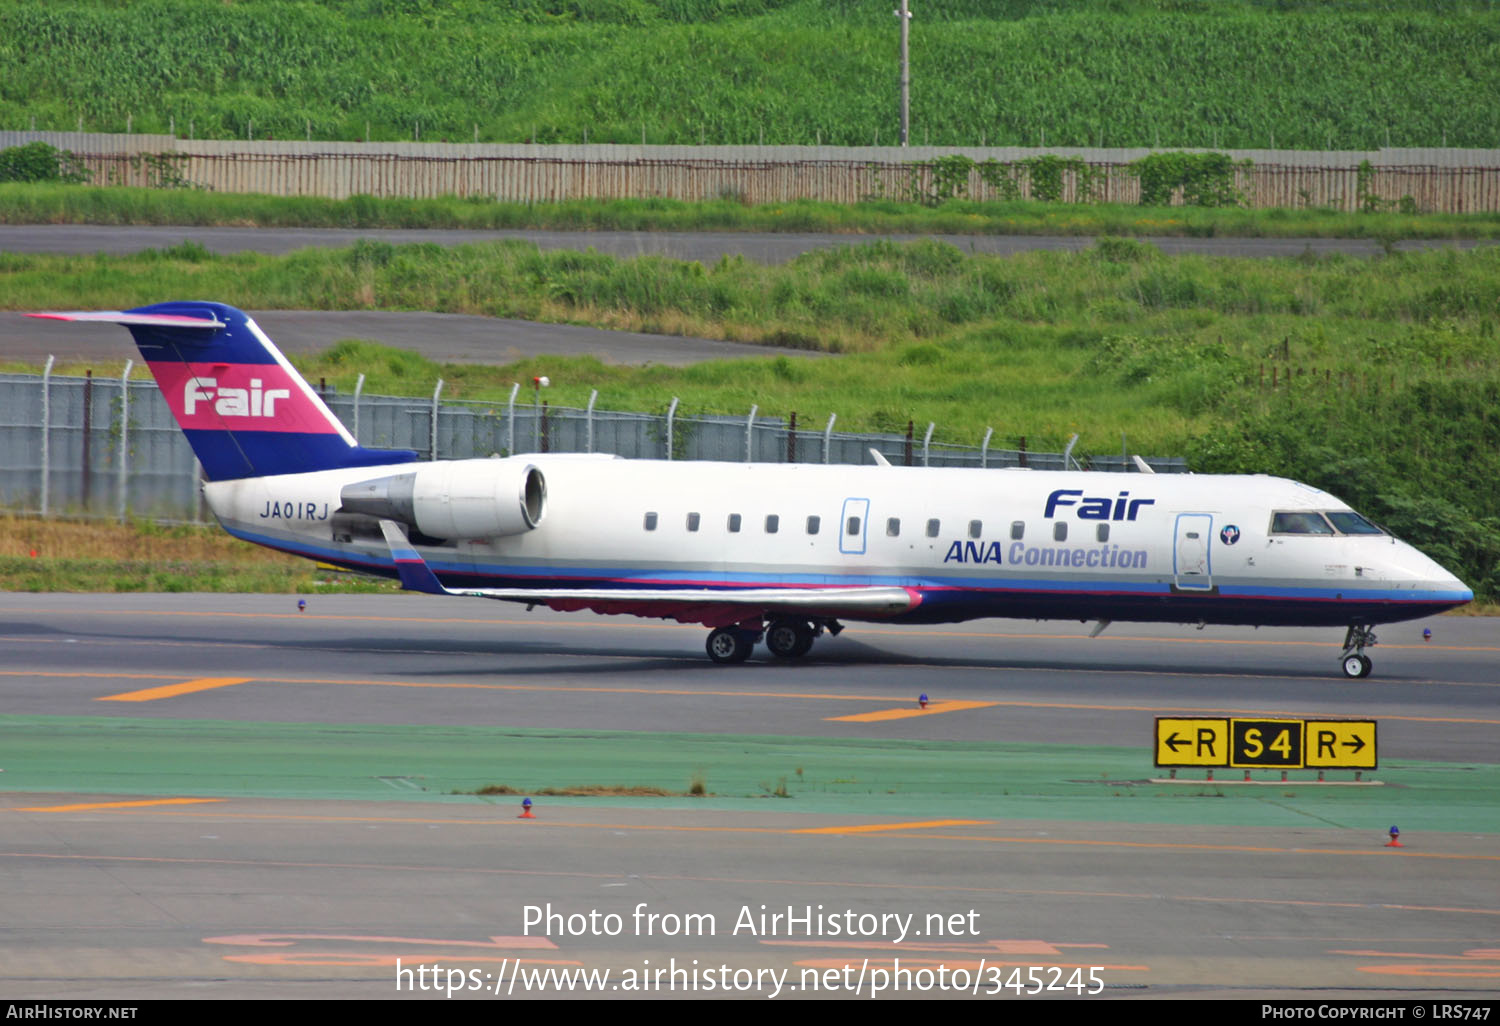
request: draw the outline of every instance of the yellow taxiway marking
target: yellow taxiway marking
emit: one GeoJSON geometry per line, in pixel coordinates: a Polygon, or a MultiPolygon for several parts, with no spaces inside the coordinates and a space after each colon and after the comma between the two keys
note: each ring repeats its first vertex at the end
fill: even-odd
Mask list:
{"type": "Polygon", "coordinates": [[[94,700],[101,701],[146,702],[201,691],[230,686],[247,682],[254,678],[201,678],[192,681],[100,697],[94,700]]]}
{"type": "Polygon", "coordinates": [[[991,821],[955,819],[891,824],[874,824],[793,829],[789,832],[796,834],[858,834],[944,827],[989,825],[991,821]]]}
{"type": "MultiPolygon", "coordinates": [[[[848,694],[744,690],[644,688],[556,685],[533,683],[481,683],[454,681],[413,681],[346,678],[261,677],[225,680],[225,684],[253,680],[266,684],[404,688],[633,695],[706,698],[711,697],[785,699],[830,701],[887,702],[897,698],[891,695],[848,694]]],[[[1051,702],[1031,700],[998,700],[972,703],[977,706],[1093,712],[1134,712],[1170,715],[1191,712],[1196,716],[1217,716],[1221,715],[1302,718],[1343,718],[1344,713],[1313,710],[1288,710],[1242,707],[1202,707],[1093,702],[1051,702]]],[[[0,670],[0,677],[23,677],[77,679],[169,680],[177,679],[169,675],[104,671],[0,670]]],[[[1500,726],[1500,718],[1445,716],[1416,716],[1376,712],[1375,719],[1398,722],[1500,726]]],[[[131,694],[145,694],[168,689],[160,688],[131,694]]]]}
{"type": "Polygon", "coordinates": [[[48,813],[146,807],[151,806],[200,804],[226,801],[219,798],[172,798],[164,799],[73,804],[57,806],[17,808],[12,811],[27,812],[44,812],[48,813]]]}
{"type": "Polygon", "coordinates": [[[829,721],[848,722],[871,722],[900,719],[989,707],[999,703],[980,701],[948,701],[930,703],[926,708],[913,708],[907,707],[825,718],[829,721]]]}

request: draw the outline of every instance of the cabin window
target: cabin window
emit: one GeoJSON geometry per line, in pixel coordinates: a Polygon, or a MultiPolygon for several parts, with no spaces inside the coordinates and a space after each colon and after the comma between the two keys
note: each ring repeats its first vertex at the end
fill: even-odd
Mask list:
{"type": "Polygon", "coordinates": [[[1066,541],[1068,532],[1068,526],[1066,522],[1055,522],[1053,533],[1055,541],[1066,541]]]}
{"type": "Polygon", "coordinates": [[[1011,540],[1019,540],[1023,539],[1025,531],[1025,523],[1020,521],[1012,522],[1010,533],[1011,540]]]}
{"type": "Polygon", "coordinates": [[[644,529],[647,531],[656,531],[658,520],[658,514],[655,512],[647,512],[644,516],[644,529]]]}
{"type": "Polygon", "coordinates": [[[1110,533],[1110,525],[1106,523],[1097,525],[1096,532],[1096,537],[1099,542],[1108,542],[1110,533]]]}
{"type": "Polygon", "coordinates": [[[779,515],[772,514],[765,517],[765,529],[766,533],[771,534],[777,533],[779,529],[779,515]]]}
{"type": "Polygon", "coordinates": [[[727,528],[730,533],[736,533],[740,532],[742,519],[740,513],[729,514],[727,520],[727,528]]]}
{"type": "Polygon", "coordinates": [[[697,532],[700,527],[700,514],[696,512],[689,512],[686,518],[686,527],[689,532],[697,532]]]}
{"type": "Polygon", "coordinates": [[[1320,514],[1315,512],[1278,512],[1273,514],[1271,533],[1278,534],[1334,535],[1334,530],[1320,514]]]}
{"type": "Polygon", "coordinates": [[[940,532],[940,519],[928,519],[926,526],[926,536],[930,538],[935,538],[939,536],[940,532]]]}
{"type": "Polygon", "coordinates": [[[819,533],[820,527],[820,517],[815,515],[807,516],[806,525],[806,532],[810,535],[815,535],[819,533]]]}
{"type": "Polygon", "coordinates": [[[969,537],[977,539],[982,535],[982,521],[978,520],[971,520],[968,525],[968,533],[969,537]]]}
{"type": "Polygon", "coordinates": [[[1384,533],[1381,529],[1359,514],[1352,511],[1328,512],[1325,517],[1341,532],[1350,535],[1378,535],[1384,533]]]}
{"type": "Polygon", "coordinates": [[[892,537],[898,537],[900,534],[900,518],[888,518],[887,522],[886,531],[887,536],[892,537]]]}
{"type": "Polygon", "coordinates": [[[861,532],[861,521],[859,516],[851,516],[847,519],[846,530],[846,534],[850,536],[858,536],[861,532]]]}

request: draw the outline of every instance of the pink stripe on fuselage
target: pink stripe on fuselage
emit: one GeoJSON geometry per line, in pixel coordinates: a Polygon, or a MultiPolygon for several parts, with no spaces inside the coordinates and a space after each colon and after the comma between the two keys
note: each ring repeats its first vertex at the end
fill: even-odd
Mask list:
{"type": "Polygon", "coordinates": [[[299,380],[279,364],[182,363],[161,361],[148,364],[169,406],[182,429],[289,432],[336,435],[338,428],[303,390],[299,380]]]}

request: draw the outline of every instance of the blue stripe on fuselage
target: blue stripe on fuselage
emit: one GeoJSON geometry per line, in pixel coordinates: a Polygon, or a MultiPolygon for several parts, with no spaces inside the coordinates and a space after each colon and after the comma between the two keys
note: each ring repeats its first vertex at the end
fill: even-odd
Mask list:
{"type": "MultiPolygon", "coordinates": [[[[625,598],[632,588],[857,587],[890,586],[918,588],[924,600],[912,613],[886,619],[937,622],[986,616],[1174,621],[1178,620],[1271,625],[1336,625],[1356,621],[1374,623],[1400,621],[1455,607],[1473,599],[1470,591],[1399,589],[1353,591],[1324,587],[1221,588],[1219,595],[1174,593],[1169,583],[1111,582],[1104,588],[1095,583],[1021,579],[807,574],[721,573],[589,567],[558,568],[523,564],[492,565],[478,571],[470,564],[428,558],[427,565],[442,583],[451,588],[618,588],[625,598]]],[[[351,557],[347,550],[268,536],[226,524],[234,536],[279,550],[391,577],[399,576],[392,558],[351,557]]]]}

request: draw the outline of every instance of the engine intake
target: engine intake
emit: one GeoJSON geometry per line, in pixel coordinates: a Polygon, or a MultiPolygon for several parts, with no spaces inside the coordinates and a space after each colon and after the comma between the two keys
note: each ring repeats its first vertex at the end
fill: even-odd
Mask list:
{"type": "Polygon", "coordinates": [[[536,528],[546,511],[545,478],[536,466],[508,460],[460,460],[428,463],[413,471],[346,485],[341,491],[342,512],[363,514],[400,521],[434,538],[489,538],[518,534],[536,528]]]}

